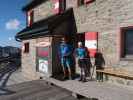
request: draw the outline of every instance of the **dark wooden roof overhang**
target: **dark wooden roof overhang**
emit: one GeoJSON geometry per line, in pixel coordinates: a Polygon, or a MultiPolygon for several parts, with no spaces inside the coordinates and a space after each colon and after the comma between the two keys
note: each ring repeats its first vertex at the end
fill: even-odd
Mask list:
{"type": "MultiPolygon", "coordinates": [[[[54,29],[59,26],[62,22],[67,21],[73,21],[74,17],[73,16],[73,9],[70,9],[68,10],[63,13],[59,15],[54,15],[42,20],[32,24],[32,26],[28,27],[27,27],[21,31],[17,33],[15,37],[17,41],[18,39],[18,41],[20,40],[29,39],[45,36],[53,36],[57,34],[55,32],[55,34],[51,31],[54,29]]],[[[59,35],[58,33],[57,35],[59,35]]]]}

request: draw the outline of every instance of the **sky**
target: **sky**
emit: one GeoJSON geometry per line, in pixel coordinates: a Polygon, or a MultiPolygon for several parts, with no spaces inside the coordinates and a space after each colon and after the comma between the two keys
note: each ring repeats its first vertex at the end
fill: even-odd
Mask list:
{"type": "Polygon", "coordinates": [[[1,0],[0,5],[0,46],[18,46],[16,47],[20,46],[21,43],[20,43],[16,41],[15,40],[14,36],[15,36],[17,32],[21,31],[22,29],[26,27],[26,21],[25,14],[22,10],[22,7],[26,5],[29,0],[1,0]]]}

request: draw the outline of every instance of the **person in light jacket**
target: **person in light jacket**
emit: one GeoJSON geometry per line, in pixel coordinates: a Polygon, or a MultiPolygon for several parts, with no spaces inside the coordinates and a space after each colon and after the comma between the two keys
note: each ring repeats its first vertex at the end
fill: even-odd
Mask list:
{"type": "Polygon", "coordinates": [[[87,65],[88,61],[87,63],[88,58],[87,60],[88,56],[86,47],[84,47],[82,42],[78,42],[78,48],[75,49],[75,54],[78,59],[78,64],[80,68],[81,72],[79,81],[86,82],[86,75],[87,65]]]}

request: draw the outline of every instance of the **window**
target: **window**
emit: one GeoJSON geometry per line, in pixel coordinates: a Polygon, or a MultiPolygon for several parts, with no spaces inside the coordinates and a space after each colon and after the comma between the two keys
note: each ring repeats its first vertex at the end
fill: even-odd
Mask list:
{"type": "Polygon", "coordinates": [[[76,41],[79,42],[79,41],[83,43],[84,45],[85,41],[85,33],[78,33],[77,36],[76,41]]]}
{"type": "Polygon", "coordinates": [[[84,0],[77,0],[78,6],[80,6],[84,5],[84,0]]]}
{"type": "Polygon", "coordinates": [[[66,0],[60,0],[60,13],[64,12],[66,8],[66,0]]]}
{"type": "Polygon", "coordinates": [[[54,6],[53,10],[55,14],[58,14],[64,12],[66,8],[66,0],[53,0],[53,4],[54,6]]]}
{"type": "Polygon", "coordinates": [[[95,1],[96,0],[77,0],[78,6],[82,6],[82,5],[91,3],[95,1]]]}
{"type": "Polygon", "coordinates": [[[27,42],[28,43],[24,43],[24,53],[29,53],[29,43],[27,42]]]}
{"type": "Polygon", "coordinates": [[[33,23],[33,14],[34,16],[33,10],[31,10],[27,12],[27,25],[28,27],[32,25],[33,23]]]}
{"type": "Polygon", "coordinates": [[[94,2],[96,0],[84,0],[84,3],[87,4],[94,2]]]}
{"type": "Polygon", "coordinates": [[[128,58],[129,57],[133,57],[133,28],[122,28],[121,39],[121,57],[124,57],[128,58]]]}

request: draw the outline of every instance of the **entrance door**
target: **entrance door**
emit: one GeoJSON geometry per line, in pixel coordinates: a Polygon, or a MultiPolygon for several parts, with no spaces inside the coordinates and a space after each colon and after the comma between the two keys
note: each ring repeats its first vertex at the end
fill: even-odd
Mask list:
{"type": "Polygon", "coordinates": [[[85,35],[85,45],[87,48],[89,52],[90,57],[94,57],[98,47],[98,32],[86,32],[85,35]]]}
{"type": "MultiPolygon", "coordinates": [[[[78,32],[76,41],[79,42],[79,41],[83,43],[84,46],[85,44],[85,34],[83,33],[79,33],[78,32]]],[[[76,45],[78,44],[77,42],[76,45]]]]}
{"type": "Polygon", "coordinates": [[[52,43],[52,73],[53,77],[55,77],[59,75],[63,72],[62,69],[61,63],[60,62],[59,49],[60,44],[61,40],[61,37],[54,37],[52,43]]]}
{"type": "Polygon", "coordinates": [[[84,46],[88,49],[90,57],[94,57],[95,54],[97,50],[98,44],[98,32],[87,32],[83,33],[79,33],[77,36],[77,40],[75,41],[79,42],[78,41],[82,42],[84,46]]]}

